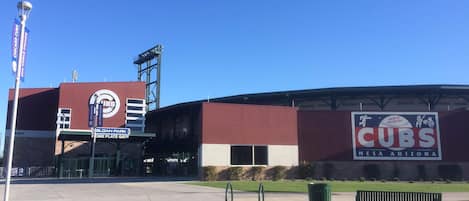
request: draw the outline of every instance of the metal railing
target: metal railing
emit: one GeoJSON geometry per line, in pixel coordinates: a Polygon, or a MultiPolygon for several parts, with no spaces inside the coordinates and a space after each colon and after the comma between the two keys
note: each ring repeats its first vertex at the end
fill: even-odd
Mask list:
{"type": "Polygon", "coordinates": [[[232,185],[231,183],[227,183],[225,191],[225,201],[233,201],[233,190],[232,185]],[[229,198],[231,199],[228,199],[229,198]]]}
{"type": "MultiPolygon", "coordinates": [[[[14,177],[52,177],[54,176],[56,172],[55,167],[51,166],[46,166],[42,167],[13,167],[11,170],[11,176],[14,177]]],[[[4,177],[6,173],[6,168],[2,167],[0,167],[0,177],[4,177]]]]}
{"type": "Polygon", "coordinates": [[[259,184],[258,193],[258,201],[264,201],[264,187],[262,183],[259,184]]]}
{"type": "MultiPolygon", "coordinates": [[[[227,183],[225,190],[225,201],[232,201],[234,200],[234,196],[232,184],[231,183],[227,183]]],[[[258,193],[258,201],[264,201],[264,186],[261,182],[259,185],[257,195],[258,193]]]]}
{"type": "Polygon", "coordinates": [[[376,191],[357,191],[356,196],[356,201],[416,201],[414,200],[423,201],[441,201],[442,199],[442,194],[440,193],[434,193],[412,192],[398,192],[376,191]]]}

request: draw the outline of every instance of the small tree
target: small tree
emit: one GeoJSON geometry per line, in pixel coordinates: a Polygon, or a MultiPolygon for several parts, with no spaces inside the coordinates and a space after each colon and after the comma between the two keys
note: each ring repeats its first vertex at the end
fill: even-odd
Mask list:
{"type": "Polygon", "coordinates": [[[315,167],[312,163],[304,161],[298,166],[298,176],[300,179],[304,179],[311,178],[314,176],[315,167]]]}
{"type": "Polygon", "coordinates": [[[285,178],[286,174],[285,175],[286,169],[286,167],[284,166],[276,166],[272,168],[273,172],[273,180],[275,181],[280,180],[285,178]]]}
{"type": "Polygon", "coordinates": [[[203,168],[203,179],[207,181],[215,181],[217,178],[217,174],[216,167],[214,166],[206,166],[204,167],[203,168]]]}
{"type": "Polygon", "coordinates": [[[261,166],[255,166],[251,168],[251,172],[253,177],[253,180],[257,180],[261,179],[262,173],[264,171],[265,167],[261,166]]]}
{"type": "Polygon", "coordinates": [[[242,176],[243,170],[243,168],[241,167],[230,167],[228,170],[229,181],[230,180],[240,180],[242,176]]]}

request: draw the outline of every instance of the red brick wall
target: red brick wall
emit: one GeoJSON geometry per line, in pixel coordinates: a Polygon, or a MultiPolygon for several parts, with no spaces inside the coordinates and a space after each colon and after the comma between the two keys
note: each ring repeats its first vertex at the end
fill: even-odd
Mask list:
{"type": "MultiPolygon", "coordinates": [[[[47,166],[54,166],[54,150],[55,138],[19,137],[15,137],[15,141],[13,163],[13,167],[18,167],[47,166]]],[[[6,164],[9,146],[9,141],[10,137],[6,135],[5,139],[6,143],[4,149],[4,164],[6,164]]]]}
{"type": "Polygon", "coordinates": [[[203,103],[202,108],[202,143],[223,144],[264,144],[287,145],[297,145],[298,141],[297,132],[297,117],[295,108],[288,107],[270,106],[248,105],[233,104],[211,103],[203,103]]]}
{"type": "Polygon", "coordinates": [[[108,82],[104,83],[62,83],[60,86],[60,90],[59,107],[72,109],[71,128],[74,129],[88,129],[88,106],[91,95],[97,91],[103,89],[107,89],[112,91],[118,95],[120,100],[120,107],[117,113],[112,118],[105,118],[103,123],[105,127],[121,127],[125,125],[126,98],[134,98],[145,99],[145,82],[108,82]]]}

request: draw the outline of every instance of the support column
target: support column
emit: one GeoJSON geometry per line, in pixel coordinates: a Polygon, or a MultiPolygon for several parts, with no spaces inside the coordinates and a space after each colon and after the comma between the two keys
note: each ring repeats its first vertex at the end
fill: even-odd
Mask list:
{"type": "Polygon", "coordinates": [[[62,138],[61,143],[61,153],[59,157],[59,178],[63,178],[63,174],[64,164],[63,160],[64,156],[64,152],[65,142],[62,138]]]}
{"type": "Polygon", "coordinates": [[[119,139],[116,143],[116,157],[115,168],[116,176],[117,176],[121,175],[120,164],[121,164],[120,161],[121,150],[120,149],[120,142],[119,139]]]}

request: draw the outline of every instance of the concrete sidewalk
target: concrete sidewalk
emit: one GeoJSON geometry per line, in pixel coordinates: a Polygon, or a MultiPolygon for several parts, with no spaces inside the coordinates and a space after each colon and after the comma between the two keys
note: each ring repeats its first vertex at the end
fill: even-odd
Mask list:
{"type": "MultiPolygon", "coordinates": [[[[74,181],[60,180],[31,180],[15,181],[11,188],[11,201],[141,201],[219,201],[225,201],[225,189],[188,185],[181,181],[176,182],[163,180],[155,181],[151,179],[136,179],[120,178],[115,180],[78,180],[74,181]]],[[[308,198],[306,193],[265,193],[265,201],[307,201],[308,198]]],[[[443,193],[443,201],[469,201],[469,192],[465,193],[443,193]]],[[[234,197],[234,201],[258,201],[256,193],[239,192],[235,192],[234,197]]],[[[332,197],[332,201],[355,201],[355,193],[351,193],[333,193],[332,197]]],[[[4,184],[0,185],[1,191],[0,195],[3,197],[4,184]]]]}

